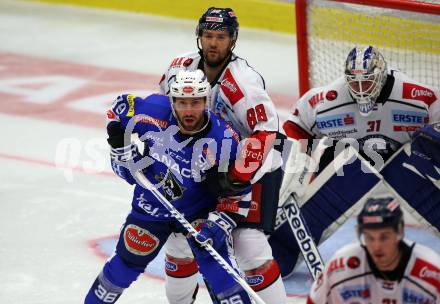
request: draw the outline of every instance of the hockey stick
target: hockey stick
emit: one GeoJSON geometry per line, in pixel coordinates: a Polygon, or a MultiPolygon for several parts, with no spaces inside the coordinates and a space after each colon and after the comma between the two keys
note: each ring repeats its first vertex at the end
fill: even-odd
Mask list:
{"type": "MultiPolygon", "coordinates": [[[[195,238],[199,234],[195,229],[177,209],[168,201],[148,179],[139,171],[135,172],[135,177],[138,183],[146,189],[150,191],[159,201],[188,232],[195,238]]],[[[241,285],[246,292],[254,299],[257,304],[266,304],[251,287],[247,283],[243,278],[238,275],[235,271],[214,248],[207,242],[200,245],[220,264],[223,269],[227,271],[237,283],[241,285]]]]}
{"type": "MultiPolygon", "coordinates": [[[[293,191],[287,198],[285,202],[282,205],[282,209],[300,249],[307,267],[314,280],[316,280],[319,275],[324,269],[324,264],[318,249],[300,212],[300,209],[293,191]]],[[[321,155],[328,146],[327,143],[328,138],[324,137],[319,142],[316,148],[313,150],[310,161],[312,162],[310,166],[305,165],[300,175],[302,182],[302,187],[306,187],[309,184],[314,172],[318,166],[321,155]]]]}

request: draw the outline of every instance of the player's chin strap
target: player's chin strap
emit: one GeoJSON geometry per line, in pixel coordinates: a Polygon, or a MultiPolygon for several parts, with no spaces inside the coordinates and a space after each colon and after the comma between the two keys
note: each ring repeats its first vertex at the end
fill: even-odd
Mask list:
{"type": "Polygon", "coordinates": [[[307,267],[314,280],[316,280],[325,267],[318,249],[300,212],[300,208],[297,201],[297,195],[303,194],[305,189],[309,184],[314,173],[318,167],[319,160],[326,148],[329,147],[328,138],[324,136],[318,143],[316,147],[309,158],[305,153],[293,155],[291,154],[286,163],[285,168],[285,174],[287,175],[291,166],[298,167],[291,162],[299,162],[304,165],[298,176],[297,173],[290,177],[285,176],[280,191],[280,199],[283,203],[281,206],[284,213],[302,254],[307,267]],[[298,159],[298,156],[302,156],[306,159],[298,159]]]}
{"type": "MultiPolygon", "coordinates": [[[[138,170],[134,175],[134,176],[138,184],[150,191],[158,200],[189,233],[196,239],[198,233],[195,229],[177,209],[173,206],[143,174],[138,170]]],[[[200,244],[221,266],[221,267],[227,271],[237,283],[241,285],[246,292],[254,299],[255,303],[260,304],[266,304],[258,295],[246,282],[223,258],[208,242],[204,243],[200,244]]]]}

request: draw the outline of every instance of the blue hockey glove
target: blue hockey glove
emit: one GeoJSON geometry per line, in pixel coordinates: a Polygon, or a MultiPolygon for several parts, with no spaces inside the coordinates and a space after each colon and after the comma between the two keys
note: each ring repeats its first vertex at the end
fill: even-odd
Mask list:
{"type": "Polygon", "coordinates": [[[226,245],[228,240],[231,236],[232,231],[237,225],[235,221],[224,212],[210,212],[207,221],[203,224],[201,229],[196,238],[196,240],[199,244],[203,244],[207,242],[211,244],[216,251],[217,251],[226,245]]]}
{"type": "Polygon", "coordinates": [[[439,180],[440,176],[440,123],[435,123],[419,129],[412,135],[411,154],[407,162],[414,167],[422,175],[430,177],[430,179],[439,180]]]}

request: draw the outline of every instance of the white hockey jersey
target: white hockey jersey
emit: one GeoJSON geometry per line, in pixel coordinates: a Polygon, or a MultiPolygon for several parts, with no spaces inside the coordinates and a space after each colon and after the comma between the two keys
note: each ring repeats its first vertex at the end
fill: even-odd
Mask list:
{"type": "Polygon", "coordinates": [[[440,92],[436,89],[416,82],[399,71],[391,70],[388,75],[386,83],[374,107],[374,111],[367,117],[362,116],[359,112],[357,104],[350,95],[343,77],[326,86],[311,89],[299,99],[288,118],[284,126],[287,135],[298,139],[295,134],[309,135],[311,137],[321,138],[325,136],[339,140],[345,138],[353,138],[359,141],[359,149],[364,151],[366,147],[371,147],[380,154],[387,154],[394,152],[404,143],[409,141],[412,132],[425,124],[440,121],[440,92]],[[295,130],[299,126],[302,130],[295,130]]]}
{"type": "MultiPolygon", "coordinates": [[[[219,116],[231,124],[235,129],[239,131],[242,137],[246,138],[256,131],[279,131],[279,119],[274,105],[270,98],[265,90],[264,78],[257,72],[242,58],[232,54],[231,60],[225,67],[218,78],[212,83],[211,100],[210,108],[219,116]]],[[[200,54],[197,52],[180,55],[174,59],[160,81],[161,94],[168,94],[170,84],[180,69],[190,70],[203,69],[201,65],[200,54]]]]}
{"type": "Polygon", "coordinates": [[[412,249],[401,279],[396,281],[386,280],[376,277],[367,260],[366,250],[357,243],[348,245],[337,251],[327,264],[324,271],[312,285],[307,302],[309,304],[337,303],[364,304],[414,304],[418,303],[429,304],[440,304],[440,256],[431,249],[421,245],[404,241],[412,249]]]}

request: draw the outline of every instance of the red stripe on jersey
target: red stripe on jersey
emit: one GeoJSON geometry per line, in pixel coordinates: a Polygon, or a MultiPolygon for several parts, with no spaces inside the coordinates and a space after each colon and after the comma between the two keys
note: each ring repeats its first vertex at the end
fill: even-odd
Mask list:
{"type": "Polygon", "coordinates": [[[250,207],[246,219],[242,220],[245,222],[256,223],[260,223],[261,221],[261,200],[262,184],[260,183],[256,183],[252,185],[252,198],[250,207]]]}
{"type": "Polygon", "coordinates": [[[287,136],[291,138],[299,140],[302,139],[311,139],[312,137],[310,134],[295,123],[291,121],[287,121],[283,124],[283,128],[287,136]]]}
{"type": "Polygon", "coordinates": [[[244,140],[245,142],[240,152],[240,157],[237,159],[231,172],[231,176],[239,181],[246,182],[250,180],[258,169],[260,168],[265,158],[272,147],[276,138],[276,132],[258,131],[254,133],[248,138],[244,140]]]}
{"type": "Polygon", "coordinates": [[[166,274],[169,276],[177,278],[181,278],[188,277],[198,272],[198,268],[197,264],[195,260],[191,258],[184,258],[186,259],[171,257],[173,256],[166,255],[165,268],[166,274]]]}
{"type": "Polygon", "coordinates": [[[423,102],[429,106],[438,99],[437,98],[437,97],[433,91],[427,88],[415,84],[409,83],[405,83],[404,81],[403,86],[402,98],[407,99],[419,100],[423,102]]]}
{"type": "Polygon", "coordinates": [[[220,88],[226,97],[227,97],[230,102],[232,106],[234,105],[244,97],[244,95],[241,90],[234,78],[229,68],[227,68],[222,79],[220,83],[220,88]]]}
{"type": "Polygon", "coordinates": [[[277,280],[280,274],[279,266],[275,260],[272,260],[267,262],[260,267],[256,269],[250,271],[246,271],[246,279],[248,283],[254,291],[259,291],[264,289],[269,286],[277,280]]]}

